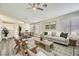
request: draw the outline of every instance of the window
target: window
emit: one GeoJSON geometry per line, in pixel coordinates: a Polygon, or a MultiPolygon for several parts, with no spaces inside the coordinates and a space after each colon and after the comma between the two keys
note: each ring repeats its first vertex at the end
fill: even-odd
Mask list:
{"type": "Polygon", "coordinates": [[[45,29],[50,29],[50,25],[45,25],[45,29]]]}
{"type": "Polygon", "coordinates": [[[56,24],[51,24],[50,27],[50,29],[56,29],[56,24]]]}
{"type": "Polygon", "coordinates": [[[51,22],[50,24],[50,21],[48,25],[45,25],[45,29],[54,29],[55,31],[56,27],[56,22],[51,22]]]}

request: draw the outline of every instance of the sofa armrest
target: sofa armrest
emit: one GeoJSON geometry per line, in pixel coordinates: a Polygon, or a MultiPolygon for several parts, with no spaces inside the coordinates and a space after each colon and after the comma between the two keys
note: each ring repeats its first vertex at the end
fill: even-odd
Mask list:
{"type": "Polygon", "coordinates": [[[66,41],[67,45],[69,45],[69,38],[67,38],[66,41]]]}

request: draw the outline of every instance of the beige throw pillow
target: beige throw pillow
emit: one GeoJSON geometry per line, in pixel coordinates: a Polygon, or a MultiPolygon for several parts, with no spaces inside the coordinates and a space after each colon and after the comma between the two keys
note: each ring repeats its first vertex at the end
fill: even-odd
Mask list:
{"type": "Polygon", "coordinates": [[[56,36],[59,36],[60,37],[61,32],[56,32],[56,36]]]}
{"type": "Polygon", "coordinates": [[[56,32],[52,32],[51,36],[52,34],[52,36],[56,36],[56,32]]]}

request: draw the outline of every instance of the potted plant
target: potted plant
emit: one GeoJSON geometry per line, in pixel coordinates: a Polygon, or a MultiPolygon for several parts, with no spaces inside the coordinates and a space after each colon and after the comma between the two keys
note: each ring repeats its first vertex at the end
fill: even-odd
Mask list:
{"type": "Polygon", "coordinates": [[[7,36],[9,32],[7,28],[3,28],[2,33],[3,35],[4,33],[4,37],[8,37],[7,36]]]}

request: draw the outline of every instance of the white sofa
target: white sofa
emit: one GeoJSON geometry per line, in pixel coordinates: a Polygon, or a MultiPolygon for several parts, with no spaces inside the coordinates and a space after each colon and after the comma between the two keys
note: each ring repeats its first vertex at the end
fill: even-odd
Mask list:
{"type": "Polygon", "coordinates": [[[61,32],[51,32],[51,33],[47,35],[43,35],[44,39],[48,39],[47,40],[51,41],[62,44],[67,45],[69,45],[69,34],[68,37],[66,39],[62,37],[60,37],[61,32]],[[52,33],[53,33],[53,34],[52,35],[52,33]]]}
{"type": "Polygon", "coordinates": [[[49,40],[50,41],[51,41],[62,44],[67,45],[69,45],[69,39],[66,39],[62,37],[54,36],[45,35],[44,38],[45,39],[49,40]]]}

